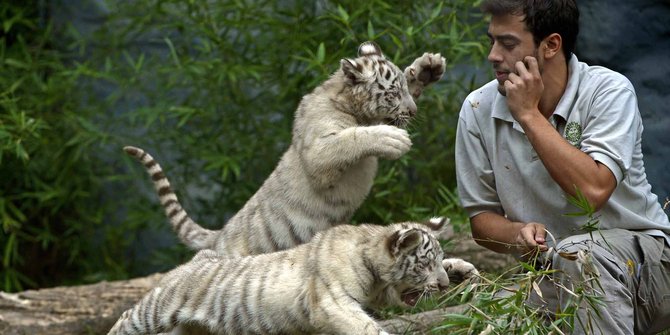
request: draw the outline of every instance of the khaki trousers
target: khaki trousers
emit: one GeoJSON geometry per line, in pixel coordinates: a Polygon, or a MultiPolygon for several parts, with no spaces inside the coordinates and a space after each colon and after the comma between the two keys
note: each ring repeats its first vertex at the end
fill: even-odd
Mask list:
{"type": "Polygon", "coordinates": [[[588,251],[586,259],[576,260],[563,257],[556,252],[552,254],[551,268],[558,270],[553,276],[553,280],[544,280],[541,284],[542,298],[532,295],[528,302],[546,308],[548,313],[556,312],[559,305],[565,307],[576,298],[560,286],[571,290],[576,289],[590,275],[596,275],[600,285],[592,285],[593,289],[600,295],[604,305],[598,307],[598,315],[584,303],[577,313],[579,321],[575,320],[573,334],[602,334],[607,335],[654,334],[666,329],[670,329],[670,249],[663,238],[624,229],[600,230],[591,234],[575,235],[560,241],[555,250],[574,257],[578,251],[588,251]]]}

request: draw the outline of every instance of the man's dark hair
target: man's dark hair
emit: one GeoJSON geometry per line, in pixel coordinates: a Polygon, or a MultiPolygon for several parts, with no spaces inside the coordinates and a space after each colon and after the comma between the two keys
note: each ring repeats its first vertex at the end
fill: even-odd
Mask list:
{"type": "Polygon", "coordinates": [[[553,33],[557,33],[562,37],[563,50],[566,60],[570,60],[571,54],[574,50],[579,29],[579,12],[577,7],[576,0],[484,0],[481,5],[481,9],[484,13],[494,15],[521,15],[525,16],[524,21],[528,29],[532,33],[536,47],[546,37],[553,33]]]}

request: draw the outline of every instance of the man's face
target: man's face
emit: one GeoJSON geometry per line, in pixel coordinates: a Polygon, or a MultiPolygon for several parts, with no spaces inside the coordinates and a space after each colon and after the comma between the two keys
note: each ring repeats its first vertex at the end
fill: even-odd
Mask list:
{"type": "Polygon", "coordinates": [[[517,72],[515,65],[517,61],[523,61],[524,57],[528,56],[532,56],[536,58],[538,62],[540,73],[542,73],[543,67],[543,60],[538,55],[538,49],[535,45],[532,34],[526,27],[523,16],[515,15],[500,15],[496,16],[492,16],[487,35],[491,43],[491,48],[487,59],[492,63],[496,78],[498,82],[498,90],[502,95],[506,95],[504,83],[508,78],[510,72],[517,72]]]}

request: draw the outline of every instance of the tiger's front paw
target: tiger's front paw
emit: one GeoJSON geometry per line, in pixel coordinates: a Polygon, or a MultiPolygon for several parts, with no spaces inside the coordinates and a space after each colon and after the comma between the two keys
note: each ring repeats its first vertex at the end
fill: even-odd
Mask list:
{"type": "Polygon", "coordinates": [[[407,131],[403,129],[388,125],[377,125],[368,127],[371,137],[372,153],[376,156],[387,159],[394,160],[399,158],[410,150],[412,143],[407,131]]]}
{"type": "Polygon", "coordinates": [[[409,91],[414,98],[418,98],[421,94],[424,87],[439,80],[446,70],[446,60],[438,53],[424,53],[421,57],[417,58],[411,65],[406,68],[404,72],[408,85],[409,91]]]}
{"type": "Polygon", "coordinates": [[[479,275],[478,271],[474,265],[462,259],[456,258],[447,258],[442,261],[443,267],[447,273],[451,282],[459,283],[463,281],[479,275]]]}

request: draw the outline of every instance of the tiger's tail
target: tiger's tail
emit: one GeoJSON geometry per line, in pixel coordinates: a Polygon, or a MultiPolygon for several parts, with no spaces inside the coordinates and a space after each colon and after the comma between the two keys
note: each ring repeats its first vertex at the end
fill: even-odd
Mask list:
{"type": "Polygon", "coordinates": [[[190,248],[195,250],[208,249],[212,248],[215,235],[215,231],[204,228],[191,219],[180,203],[176,195],[171,188],[168,180],[159,164],[154,159],[150,154],[139,148],[131,146],[126,146],[123,148],[126,153],[140,161],[146,169],[152,180],[160,201],[171,224],[179,239],[190,248]]]}

